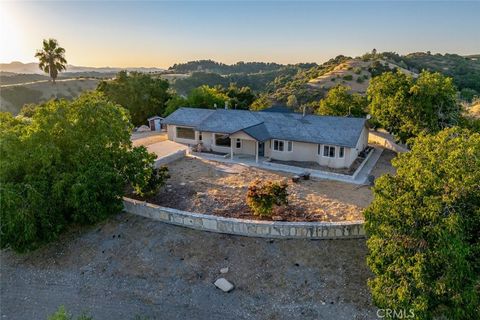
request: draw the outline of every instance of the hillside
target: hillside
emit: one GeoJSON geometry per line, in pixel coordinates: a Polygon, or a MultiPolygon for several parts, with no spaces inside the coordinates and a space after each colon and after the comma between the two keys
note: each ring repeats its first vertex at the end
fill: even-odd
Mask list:
{"type": "Polygon", "coordinates": [[[366,92],[372,75],[388,70],[392,70],[397,69],[416,78],[417,74],[398,66],[398,65],[381,60],[365,61],[359,58],[354,58],[339,64],[332,70],[318,77],[309,80],[308,85],[313,89],[319,89],[328,90],[333,87],[340,84],[350,87],[352,92],[360,93],[362,94],[366,92]]]}
{"type": "MultiPolygon", "coordinates": [[[[122,68],[112,67],[93,67],[83,66],[67,65],[67,69],[66,72],[79,73],[91,72],[106,73],[116,73],[123,70],[143,72],[146,73],[151,73],[165,71],[161,68],[151,67],[126,67],[122,68]]],[[[40,74],[44,75],[43,71],[38,68],[38,63],[34,62],[30,63],[24,63],[16,61],[9,63],[0,63],[0,71],[5,72],[17,73],[22,74],[40,74]]]]}
{"type": "Polygon", "coordinates": [[[98,79],[68,79],[66,80],[57,80],[55,85],[48,81],[40,81],[18,85],[8,85],[0,87],[0,110],[10,112],[16,115],[25,104],[33,103],[37,104],[48,100],[55,97],[60,98],[71,99],[80,95],[82,92],[95,89],[99,81],[98,79]]]}

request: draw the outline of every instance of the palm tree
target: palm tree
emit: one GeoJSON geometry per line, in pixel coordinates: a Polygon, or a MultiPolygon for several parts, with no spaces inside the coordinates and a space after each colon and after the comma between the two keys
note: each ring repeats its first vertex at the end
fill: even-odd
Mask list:
{"type": "Polygon", "coordinates": [[[59,46],[57,40],[53,39],[43,39],[43,48],[36,53],[35,57],[39,59],[39,68],[45,72],[49,74],[54,84],[59,72],[66,70],[66,66],[67,62],[65,58],[65,49],[59,46]]]}

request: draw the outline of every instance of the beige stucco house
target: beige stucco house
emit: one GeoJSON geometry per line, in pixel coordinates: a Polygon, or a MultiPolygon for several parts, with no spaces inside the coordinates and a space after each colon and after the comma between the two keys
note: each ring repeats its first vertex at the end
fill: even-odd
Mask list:
{"type": "Polygon", "coordinates": [[[265,111],[255,112],[242,110],[209,109],[191,108],[180,108],[162,121],[167,127],[168,138],[173,141],[193,146],[201,145],[203,150],[229,154],[232,158],[236,155],[249,155],[255,158],[257,162],[262,158],[286,161],[316,162],[321,165],[336,168],[342,168],[349,167],[355,160],[360,152],[367,147],[368,139],[368,130],[366,126],[366,119],[362,118],[307,115],[290,112],[277,112],[265,111]]]}

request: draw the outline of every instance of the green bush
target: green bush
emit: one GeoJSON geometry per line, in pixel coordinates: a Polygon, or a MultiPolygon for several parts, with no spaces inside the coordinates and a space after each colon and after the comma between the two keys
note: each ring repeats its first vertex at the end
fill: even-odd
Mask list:
{"type": "Polygon", "coordinates": [[[362,72],[362,69],[358,67],[357,67],[353,69],[353,72],[358,75],[362,72]]]}
{"type": "Polygon", "coordinates": [[[253,212],[254,214],[263,217],[270,217],[272,214],[274,206],[288,205],[288,200],[287,183],[283,181],[281,182],[270,181],[262,182],[260,179],[255,180],[249,185],[246,200],[247,204],[253,212]]]}
{"type": "Polygon", "coordinates": [[[331,81],[334,82],[335,82],[336,79],[335,78],[331,78],[331,81]]]}
{"type": "Polygon", "coordinates": [[[163,187],[166,183],[166,182],[170,177],[168,169],[166,166],[163,166],[159,168],[152,168],[150,176],[146,176],[147,180],[144,184],[134,184],[133,186],[136,193],[142,196],[147,197],[155,195],[161,187],[163,187]]]}
{"type": "Polygon", "coordinates": [[[132,126],[129,121],[128,112],[123,108],[108,101],[101,94],[86,94],[71,102],[63,100],[50,102],[37,107],[30,118],[14,118],[10,113],[0,113],[0,182],[0,237],[1,247],[11,247],[15,250],[22,251],[35,248],[44,243],[53,240],[71,224],[92,224],[120,211],[123,209],[122,197],[127,186],[131,184],[138,190],[148,190],[152,174],[155,155],[149,154],[144,147],[132,147],[130,136],[132,126]]]}
{"type": "Polygon", "coordinates": [[[351,75],[345,75],[344,77],[343,75],[343,79],[349,81],[353,80],[353,76],[351,75]]]}
{"type": "Polygon", "coordinates": [[[357,83],[363,83],[364,81],[365,80],[361,77],[358,77],[356,80],[357,83]]]}
{"type": "Polygon", "coordinates": [[[433,135],[422,135],[416,138],[411,152],[400,154],[392,163],[397,168],[396,175],[384,175],[376,181],[374,189],[374,200],[365,211],[365,227],[367,232],[369,253],[367,260],[369,266],[375,276],[369,282],[374,303],[381,309],[412,310],[416,319],[480,319],[480,134],[457,128],[450,128],[433,135]]]}
{"type": "MultiPolygon", "coordinates": [[[[48,317],[48,320],[74,320],[74,317],[70,314],[68,312],[63,305],[59,307],[55,313],[48,317]]],[[[93,320],[93,318],[84,314],[76,318],[76,320],[93,320]]]]}

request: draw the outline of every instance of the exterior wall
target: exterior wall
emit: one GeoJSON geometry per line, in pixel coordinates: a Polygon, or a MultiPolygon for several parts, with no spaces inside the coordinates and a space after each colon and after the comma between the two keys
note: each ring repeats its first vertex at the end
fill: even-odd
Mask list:
{"type": "Polygon", "coordinates": [[[300,161],[313,162],[317,161],[317,144],[308,143],[292,141],[292,151],[287,151],[287,141],[285,141],[284,147],[284,151],[275,151],[270,145],[270,143],[273,147],[273,140],[267,142],[269,148],[270,156],[273,159],[284,161],[300,161]]]}
{"type": "Polygon", "coordinates": [[[231,136],[233,147],[234,154],[245,154],[255,156],[256,152],[256,140],[251,137],[248,135],[242,132],[238,132],[231,135],[231,136]],[[237,149],[236,146],[236,139],[241,139],[241,148],[237,149]]]}
{"type": "MultiPolygon", "coordinates": [[[[195,131],[195,139],[190,139],[178,138],[176,135],[176,128],[177,126],[173,125],[167,125],[167,133],[168,139],[176,142],[185,144],[190,145],[194,145],[198,143],[198,133],[199,132],[195,131]]],[[[180,127],[190,128],[192,127],[184,126],[179,126],[180,127]]]]}

